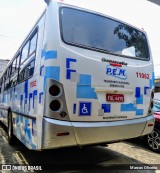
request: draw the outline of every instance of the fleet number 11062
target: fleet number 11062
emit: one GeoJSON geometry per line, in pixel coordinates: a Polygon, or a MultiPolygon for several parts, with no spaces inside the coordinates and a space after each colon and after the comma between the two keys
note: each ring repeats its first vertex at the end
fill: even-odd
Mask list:
{"type": "Polygon", "coordinates": [[[142,73],[136,72],[136,74],[137,78],[148,79],[149,79],[149,74],[142,73]]]}

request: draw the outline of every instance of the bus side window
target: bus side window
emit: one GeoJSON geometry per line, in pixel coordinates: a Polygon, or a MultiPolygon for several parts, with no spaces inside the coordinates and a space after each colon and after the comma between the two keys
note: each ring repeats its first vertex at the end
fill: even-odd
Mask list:
{"type": "Polygon", "coordinates": [[[17,83],[17,75],[13,77],[12,82],[12,87],[16,85],[17,83]]]}
{"type": "Polygon", "coordinates": [[[10,77],[11,71],[11,67],[10,65],[5,74],[5,90],[9,89],[10,87],[10,77]]]}
{"type": "Polygon", "coordinates": [[[36,55],[37,41],[38,35],[37,28],[31,35],[29,39],[27,40],[22,49],[21,56],[19,72],[19,77],[18,82],[20,83],[25,80],[33,76],[34,71],[35,59],[36,55]]]}
{"type": "Polygon", "coordinates": [[[6,90],[7,80],[7,70],[4,75],[4,90],[6,90]]]}
{"type": "Polygon", "coordinates": [[[38,36],[37,30],[36,29],[30,37],[25,44],[22,49],[21,59],[20,63],[21,65],[25,63],[25,61],[31,57],[32,55],[36,53],[37,44],[37,40],[38,36]]]}
{"type": "Polygon", "coordinates": [[[21,60],[21,64],[28,58],[28,54],[29,46],[29,40],[23,48],[22,51],[21,60]]]}
{"type": "Polygon", "coordinates": [[[18,52],[18,54],[14,60],[13,61],[10,67],[9,68],[9,72],[8,73],[9,77],[9,81],[10,81],[7,89],[16,85],[17,83],[17,78],[18,74],[19,64],[20,55],[18,52]]]}
{"type": "Polygon", "coordinates": [[[8,89],[9,84],[8,75],[8,70],[6,71],[5,84],[5,88],[4,86],[5,90],[8,89]]]}
{"type": "Polygon", "coordinates": [[[24,80],[28,78],[29,76],[30,66],[28,64],[27,66],[24,70],[24,80]]]}
{"type": "Polygon", "coordinates": [[[20,54],[17,58],[16,68],[17,72],[19,70],[20,58],[20,54]]]}
{"type": "Polygon", "coordinates": [[[1,91],[2,93],[4,90],[4,76],[3,74],[2,78],[1,91]]]}
{"type": "Polygon", "coordinates": [[[19,75],[19,79],[18,80],[19,83],[23,81],[24,79],[24,70],[22,70],[19,75]]]}
{"type": "Polygon", "coordinates": [[[19,77],[18,83],[19,81],[19,83],[33,76],[34,70],[34,64],[35,60],[31,60],[33,61],[29,62],[27,66],[20,72],[19,77]]]}
{"type": "Polygon", "coordinates": [[[16,69],[16,58],[15,58],[12,64],[12,73],[13,75],[16,69]]]}
{"type": "Polygon", "coordinates": [[[35,63],[35,60],[34,60],[30,62],[30,68],[29,75],[30,77],[33,76],[35,63]]]}
{"type": "Polygon", "coordinates": [[[30,43],[29,56],[30,56],[36,51],[37,37],[37,32],[31,39],[30,43]]]}

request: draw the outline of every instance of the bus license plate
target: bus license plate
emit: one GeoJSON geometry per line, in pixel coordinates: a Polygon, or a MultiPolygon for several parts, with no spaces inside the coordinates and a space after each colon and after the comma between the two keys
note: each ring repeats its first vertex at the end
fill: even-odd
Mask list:
{"type": "Polygon", "coordinates": [[[124,102],[124,95],[122,94],[106,94],[106,100],[112,102],[124,102]]]}

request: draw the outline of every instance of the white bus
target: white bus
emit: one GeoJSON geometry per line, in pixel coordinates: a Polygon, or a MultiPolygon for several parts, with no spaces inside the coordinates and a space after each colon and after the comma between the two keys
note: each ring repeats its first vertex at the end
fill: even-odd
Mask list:
{"type": "Polygon", "coordinates": [[[12,145],[14,135],[25,145],[30,149],[39,150],[54,148],[74,146],[97,145],[115,142],[148,134],[153,130],[154,122],[154,118],[152,110],[153,106],[154,88],[154,77],[152,57],[146,34],[144,31],[112,17],[96,12],[55,1],[51,1],[40,18],[26,38],[9,64],[3,73],[0,82],[1,87],[0,100],[0,119],[8,128],[8,142],[12,145]]]}

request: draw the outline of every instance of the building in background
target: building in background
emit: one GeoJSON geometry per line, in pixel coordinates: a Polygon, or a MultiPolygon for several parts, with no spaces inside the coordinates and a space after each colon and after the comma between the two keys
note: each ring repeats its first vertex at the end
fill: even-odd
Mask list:
{"type": "Polygon", "coordinates": [[[0,77],[2,73],[9,62],[11,60],[1,59],[0,60],[0,77]]]}

